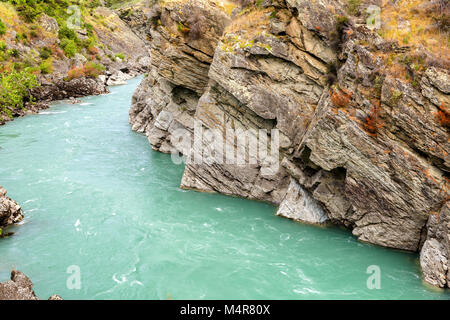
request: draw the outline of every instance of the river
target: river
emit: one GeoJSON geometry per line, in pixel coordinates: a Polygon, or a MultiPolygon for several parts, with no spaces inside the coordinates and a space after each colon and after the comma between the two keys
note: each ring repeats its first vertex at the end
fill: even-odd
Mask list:
{"type": "Polygon", "coordinates": [[[172,164],[170,156],[152,151],[145,136],[133,132],[127,122],[132,93],[142,78],[135,78],[126,85],[111,88],[111,94],[84,98],[80,104],[70,105],[59,103],[39,114],[17,119],[0,128],[0,182],[8,191],[8,195],[21,204],[25,215],[24,222],[9,229],[15,232],[14,236],[0,240],[0,281],[7,281],[11,267],[23,271],[33,280],[36,294],[44,299],[55,293],[66,299],[377,299],[450,299],[450,292],[427,287],[422,281],[417,254],[396,251],[358,242],[351,232],[335,227],[317,227],[301,224],[274,216],[276,208],[267,204],[219,195],[186,191],[179,188],[184,167],[172,164]],[[380,271],[379,289],[366,285],[373,282],[373,270],[380,271]]]}

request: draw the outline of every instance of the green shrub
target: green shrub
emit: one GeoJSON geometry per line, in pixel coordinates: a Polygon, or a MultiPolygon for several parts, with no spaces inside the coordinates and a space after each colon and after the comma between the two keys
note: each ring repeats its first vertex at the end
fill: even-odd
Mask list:
{"type": "Polygon", "coordinates": [[[7,107],[16,108],[24,108],[24,101],[32,101],[33,99],[30,93],[30,89],[39,86],[35,75],[31,73],[29,69],[18,71],[12,69],[11,71],[0,73],[0,106],[6,113],[7,107]]]}
{"type": "Polygon", "coordinates": [[[6,33],[7,29],[6,25],[5,25],[1,19],[0,20],[0,35],[4,35],[6,33]]]}
{"type": "Polygon", "coordinates": [[[39,67],[41,74],[49,74],[53,72],[53,61],[51,58],[47,58],[49,59],[43,61],[39,66],[39,67]]]}
{"type": "Polygon", "coordinates": [[[68,81],[79,78],[86,77],[90,77],[94,78],[100,76],[98,75],[102,74],[105,69],[103,65],[92,62],[87,62],[86,64],[80,67],[75,67],[70,70],[69,69],[68,75],[66,79],[68,81]]]}
{"type": "Polygon", "coordinates": [[[19,50],[14,48],[15,49],[11,49],[7,50],[7,53],[8,55],[16,58],[20,56],[20,54],[19,50]]]}
{"type": "Polygon", "coordinates": [[[0,41],[0,50],[1,52],[5,52],[7,48],[7,46],[5,42],[4,41],[0,41]]]}
{"type": "Polygon", "coordinates": [[[125,60],[125,55],[122,53],[119,53],[115,54],[116,59],[117,58],[120,58],[121,60],[125,60]]]}
{"type": "Polygon", "coordinates": [[[88,37],[88,38],[81,40],[81,45],[82,47],[87,49],[88,48],[96,45],[96,40],[92,37],[88,37]]]}
{"type": "Polygon", "coordinates": [[[72,40],[77,43],[79,43],[80,42],[76,33],[73,29],[68,28],[67,26],[64,26],[59,29],[58,34],[59,39],[62,40],[67,39],[72,40]]]}
{"type": "Polygon", "coordinates": [[[78,51],[77,46],[74,40],[72,40],[65,38],[60,42],[60,46],[63,50],[66,56],[70,58],[74,57],[75,55],[78,51]]]}
{"type": "Polygon", "coordinates": [[[27,42],[28,38],[27,34],[23,33],[17,33],[16,35],[16,39],[17,41],[21,41],[25,43],[27,42]]]}
{"type": "Polygon", "coordinates": [[[39,48],[39,52],[40,56],[41,59],[45,60],[51,57],[52,53],[52,52],[51,48],[47,47],[41,47],[43,48],[39,48]]]}
{"type": "Polygon", "coordinates": [[[361,6],[361,0],[348,0],[348,12],[353,15],[356,15],[360,12],[358,11],[360,4],[361,6]]]}
{"type": "Polygon", "coordinates": [[[16,5],[16,9],[18,13],[24,21],[29,23],[34,21],[36,17],[40,14],[39,10],[36,7],[36,3],[35,5],[34,1],[25,0],[23,1],[12,1],[13,3],[16,2],[23,2],[20,4],[16,5]]]}

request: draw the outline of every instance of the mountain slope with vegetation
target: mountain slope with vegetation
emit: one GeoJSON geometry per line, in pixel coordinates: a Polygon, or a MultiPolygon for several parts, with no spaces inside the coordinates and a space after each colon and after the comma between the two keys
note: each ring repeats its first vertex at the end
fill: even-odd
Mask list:
{"type": "Polygon", "coordinates": [[[100,6],[100,1],[78,1],[62,0],[50,1],[28,0],[12,0],[0,2],[0,81],[2,85],[0,89],[0,124],[15,116],[24,114],[28,110],[36,110],[47,106],[39,102],[70,98],[107,92],[106,85],[119,84],[139,73],[145,72],[149,61],[149,55],[145,45],[118,16],[113,10],[100,6]]]}

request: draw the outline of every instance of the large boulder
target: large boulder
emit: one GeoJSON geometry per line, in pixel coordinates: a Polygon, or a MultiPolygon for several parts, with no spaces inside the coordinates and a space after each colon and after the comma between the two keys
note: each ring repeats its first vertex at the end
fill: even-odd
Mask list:
{"type": "Polygon", "coordinates": [[[446,204],[438,214],[432,215],[429,218],[427,226],[427,238],[420,252],[420,263],[424,276],[425,281],[435,286],[442,287],[446,287],[450,288],[450,208],[450,204],[448,201],[446,204]]]}
{"type": "MultiPolygon", "coordinates": [[[[40,300],[35,294],[33,290],[33,284],[29,278],[25,274],[21,272],[16,270],[11,270],[11,277],[9,281],[0,284],[0,300],[40,300]]],[[[59,295],[54,295],[49,298],[49,300],[63,300],[59,295]]]]}
{"type": "Polygon", "coordinates": [[[0,228],[1,228],[20,222],[24,218],[22,210],[20,206],[17,202],[6,196],[7,190],[0,186],[0,228]]]}

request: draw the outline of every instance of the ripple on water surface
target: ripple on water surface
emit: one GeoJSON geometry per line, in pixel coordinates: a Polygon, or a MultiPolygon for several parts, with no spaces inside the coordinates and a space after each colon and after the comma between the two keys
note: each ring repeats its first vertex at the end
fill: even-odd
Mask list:
{"type": "Polygon", "coordinates": [[[274,216],[275,208],[267,204],[222,196],[185,191],[178,188],[184,167],[172,165],[170,156],[153,152],[144,136],[132,132],[128,123],[128,112],[132,94],[140,79],[134,79],[125,86],[111,88],[113,94],[85,98],[77,105],[57,104],[43,113],[18,119],[0,128],[0,183],[7,188],[9,194],[23,205],[26,217],[23,223],[13,228],[16,233],[13,237],[0,240],[0,281],[8,280],[11,267],[21,269],[34,281],[36,294],[44,298],[56,292],[67,299],[229,299],[306,299],[337,298],[341,299],[406,298],[449,299],[449,294],[423,285],[416,255],[359,243],[348,231],[335,228],[321,228],[303,225],[274,216]],[[380,266],[381,274],[381,290],[367,289],[367,268],[372,265],[380,266]],[[66,286],[69,266],[79,266],[81,274],[81,289],[72,291],[66,286]]]}

